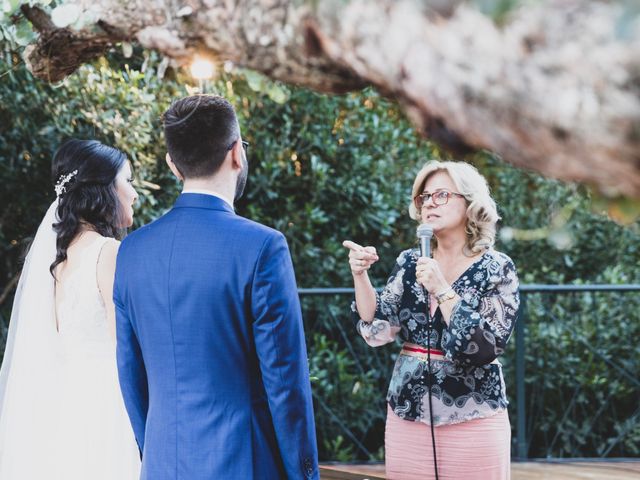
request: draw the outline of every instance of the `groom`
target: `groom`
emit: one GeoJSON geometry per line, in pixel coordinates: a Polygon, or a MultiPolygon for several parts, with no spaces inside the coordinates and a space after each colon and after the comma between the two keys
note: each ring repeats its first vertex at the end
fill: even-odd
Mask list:
{"type": "Polygon", "coordinates": [[[286,240],[280,232],[236,215],[232,204],[242,193],[248,174],[246,151],[234,110],[226,100],[218,96],[200,95],[179,99],[164,113],[164,129],[168,153],[166,160],[172,171],[185,185],[172,210],[154,222],[130,234],[122,243],[118,256],[114,293],[117,315],[117,359],[122,393],[143,460],[141,478],[151,480],[183,480],[318,479],[317,452],[307,358],[296,283],[286,240]]]}

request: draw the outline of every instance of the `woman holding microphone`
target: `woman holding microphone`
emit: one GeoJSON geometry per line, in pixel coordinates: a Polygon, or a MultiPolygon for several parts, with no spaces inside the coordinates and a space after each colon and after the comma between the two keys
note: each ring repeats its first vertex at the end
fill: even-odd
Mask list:
{"type": "Polygon", "coordinates": [[[388,479],[508,479],[510,474],[510,429],[505,388],[501,365],[497,357],[503,353],[515,323],[519,304],[518,280],[514,264],[508,256],[493,249],[496,224],[499,218],[486,181],[473,166],[462,162],[429,161],[418,173],[413,184],[410,216],[420,224],[428,224],[433,232],[432,257],[420,257],[420,250],[410,249],[401,252],[384,290],[378,295],[368,277],[367,271],[378,259],[374,246],[363,247],[346,240],[343,245],[349,249],[349,262],[354,279],[355,299],[352,308],[358,331],[370,346],[379,346],[399,339],[403,344],[394,368],[387,396],[387,419],[385,433],[386,469],[388,479]]]}

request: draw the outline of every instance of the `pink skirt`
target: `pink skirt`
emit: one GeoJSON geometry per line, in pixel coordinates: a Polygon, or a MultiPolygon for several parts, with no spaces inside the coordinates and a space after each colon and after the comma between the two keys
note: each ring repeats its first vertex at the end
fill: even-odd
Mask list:
{"type": "MultiPolygon", "coordinates": [[[[511,433],[508,415],[505,410],[491,417],[473,420],[457,424],[434,427],[439,480],[465,480],[510,480],[510,445],[511,433]]],[[[425,480],[435,478],[430,426],[423,423],[404,420],[397,416],[388,405],[385,435],[385,451],[386,479],[391,480],[425,480]]]]}

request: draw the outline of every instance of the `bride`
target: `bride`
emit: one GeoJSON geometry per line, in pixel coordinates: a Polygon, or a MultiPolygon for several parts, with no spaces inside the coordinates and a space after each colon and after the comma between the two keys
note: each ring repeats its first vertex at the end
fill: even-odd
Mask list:
{"type": "Polygon", "coordinates": [[[0,378],[0,480],[138,480],[140,470],[140,458],[118,385],[115,351],[115,317],[112,296],[115,262],[119,242],[114,239],[133,223],[133,204],[138,197],[131,183],[131,167],[124,153],[98,142],[72,139],[63,144],[54,156],[53,173],[57,198],[49,208],[38,230],[27,256],[15,297],[0,378]]]}

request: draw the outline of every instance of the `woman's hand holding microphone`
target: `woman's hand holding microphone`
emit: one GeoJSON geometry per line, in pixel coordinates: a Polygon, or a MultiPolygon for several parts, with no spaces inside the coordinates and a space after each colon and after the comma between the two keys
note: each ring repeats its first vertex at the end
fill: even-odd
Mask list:
{"type": "Polygon", "coordinates": [[[429,293],[435,296],[436,295],[451,288],[444,276],[440,268],[438,263],[435,259],[427,257],[420,257],[417,262],[416,269],[416,279],[429,293]]]}

